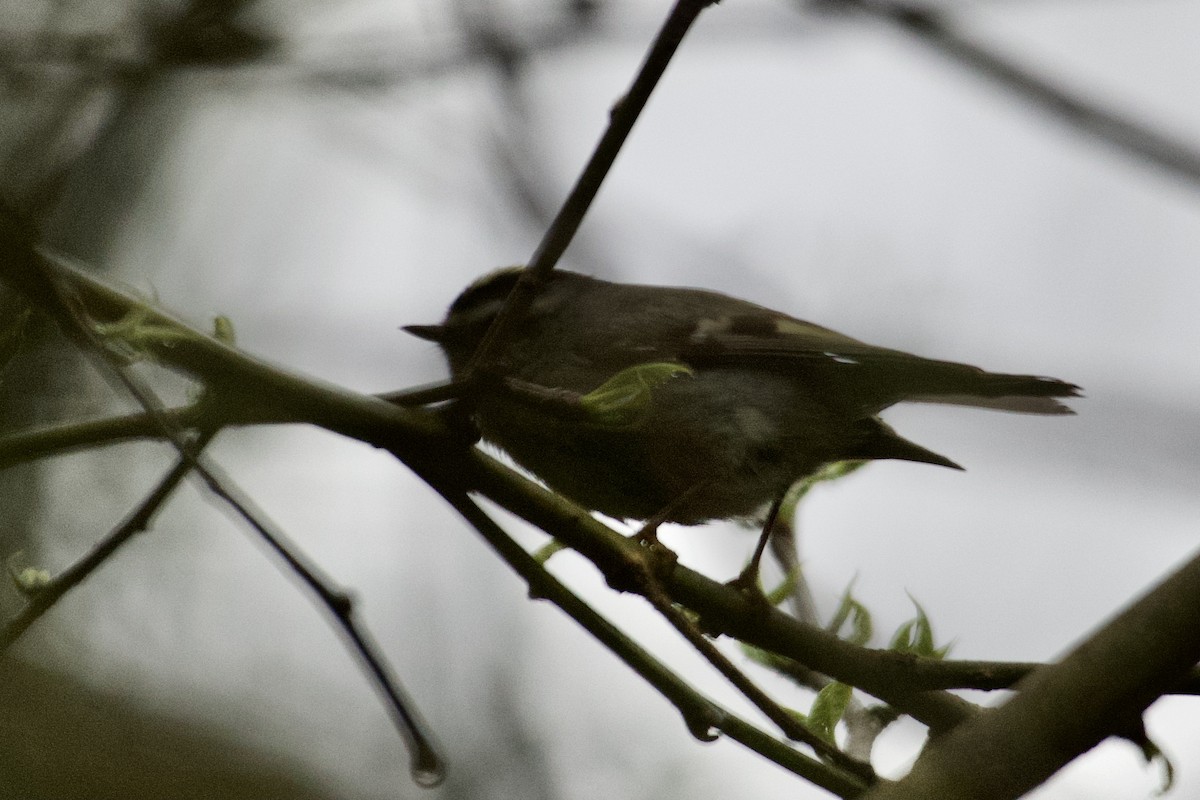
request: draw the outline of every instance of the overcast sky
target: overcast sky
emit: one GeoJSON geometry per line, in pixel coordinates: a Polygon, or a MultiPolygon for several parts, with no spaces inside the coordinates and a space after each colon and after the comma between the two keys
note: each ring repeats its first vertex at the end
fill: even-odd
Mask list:
{"type": "MultiPolygon", "coordinates": [[[[956,658],[1051,659],[1187,557],[1197,544],[1200,458],[1199,187],[1072,129],[878,21],[816,16],[783,2],[728,0],[706,12],[664,78],[564,264],[611,279],[698,286],[737,294],[874,343],[1000,370],[1055,375],[1086,388],[1075,418],[1034,418],[938,407],[898,408],[887,417],[904,435],[967,466],[966,474],[903,462],[878,464],[814,494],[802,510],[803,562],[826,613],[851,579],[884,637],[913,613],[906,591],[921,601],[956,658]]],[[[535,52],[512,91],[483,63],[412,75],[454,47],[452,21],[438,3],[343,2],[267,5],[262,18],[288,32],[290,67],[185,75],[160,85],[144,113],[161,149],[112,260],[122,278],[198,322],[228,314],[246,350],[363,391],[395,390],[445,375],[435,349],[398,331],[400,324],[437,321],[458,290],[483,271],[529,258],[544,223],[517,209],[517,186],[553,210],[576,176],[668,4],[611,3],[582,41],[535,52]],[[353,90],[313,76],[384,58],[396,80],[353,90]]],[[[229,432],[214,449],[222,464],[317,561],[360,595],[364,613],[448,751],[453,769],[485,771],[480,761],[519,757],[520,740],[544,748],[548,761],[527,767],[562,797],[824,797],[731,743],[694,743],[670,707],[548,604],[527,601],[521,585],[441,501],[387,457],[324,433],[300,429],[229,432]]],[[[181,702],[272,750],[303,753],[349,798],[419,795],[405,780],[405,757],[383,711],[323,621],[220,514],[189,496],[80,593],[79,616],[47,624],[82,629],[109,659],[94,675],[99,685],[140,685],[170,710],[181,702]]],[[[975,2],[963,10],[963,30],[1094,100],[1200,146],[1200,7],[1190,2],[1061,2],[975,2]]],[[[550,562],[574,587],[723,702],[743,706],[638,600],[612,596],[592,570],[567,553],[550,562]]],[[[1131,745],[1108,743],[1032,796],[1121,800],[1150,795],[1157,783],[1131,745]]],[[[684,562],[723,580],[740,570],[754,537],[726,523],[664,532],[684,562]]],[[[1179,766],[1178,798],[1200,794],[1196,701],[1161,702],[1149,716],[1150,732],[1179,766]]],[[[915,752],[917,725],[901,725],[880,743],[880,767],[900,772],[915,752]]],[[[505,3],[521,36],[545,23],[541,3],[505,3]]],[[[152,469],[109,480],[136,495],[152,469]]],[[[514,778],[490,797],[527,796],[514,778]]],[[[759,674],[788,703],[807,701],[759,674]]],[[[103,472],[103,457],[74,458],[103,472]]],[[[130,502],[114,492],[113,516],[130,502]]]]}

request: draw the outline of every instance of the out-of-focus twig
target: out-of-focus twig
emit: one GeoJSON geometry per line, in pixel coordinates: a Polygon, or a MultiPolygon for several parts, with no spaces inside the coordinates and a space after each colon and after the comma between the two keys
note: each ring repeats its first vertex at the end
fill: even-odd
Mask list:
{"type": "Polygon", "coordinates": [[[963,66],[1066,123],[1113,146],[1118,150],[1158,167],[1200,189],[1200,144],[1185,142],[1127,114],[1084,96],[1083,92],[1057,82],[961,32],[940,11],[909,3],[886,0],[819,0],[807,3],[806,7],[859,11],[892,24],[963,66]]]}
{"type": "Polygon", "coordinates": [[[262,511],[254,508],[250,500],[238,491],[231,480],[211,465],[205,467],[202,477],[209,490],[220,499],[253,530],[284,563],[289,573],[296,576],[313,594],[333,618],[337,626],[384,698],[410,753],[410,768],[415,781],[424,786],[435,786],[445,778],[445,764],[425,723],[417,712],[415,704],[400,683],[365,627],[357,620],[353,596],[336,586],[331,578],[310,561],[282,531],[270,523],[262,511]]]}
{"type": "MultiPolygon", "coordinates": [[[[297,549],[251,502],[235,489],[231,481],[194,452],[177,418],[166,410],[150,388],[126,369],[120,358],[101,337],[80,285],[63,282],[61,269],[66,268],[35,248],[35,233],[11,210],[0,206],[0,257],[9,256],[7,279],[52,315],[73,340],[100,361],[110,375],[140,404],[158,436],[172,444],[185,465],[274,551],[288,568],[326,608],[384,698],[410,753],[412,777],[420,784],[430,786],[440,783],[445,773],[444,762],[416,708],[355,616],[353,601],[297,549]]],[[[151,311],[145,304],[137,304],[143,330],[153,318],[168,319],[151,311]]],[[[173,333],[169,329],[151,336],[171,350],[173,333]]],[[[182,338],[204,342],[209,337],[185,331],[182,338]]]]}
{"type": "MultiPolygon", "coordinates": [[[[26,592],[27,604],[0,629],[0,654],[12,645],[26,630],[52,607],[68,592],[83,582],[114,553],[135,535],[146,530],[157,513],[192,469],[191,458],[182,458],[163,478],[136,510],[132,513],[84,557],[48,582],[26,592]]],[[[198,455],[211,439],[212,434],[205,433],[187,444],[193,456],[198,455]]]]}

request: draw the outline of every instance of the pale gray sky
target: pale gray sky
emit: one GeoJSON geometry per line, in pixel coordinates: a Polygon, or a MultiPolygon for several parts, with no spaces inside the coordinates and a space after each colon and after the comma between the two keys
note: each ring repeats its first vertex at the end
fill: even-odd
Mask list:
{"type": "MultiPolygon", "coordinates": [[[[911,591],[961,658],[1051,659],[1188,555],[1197,544],[1200,346],[1200,189],[1076,132],[878,22],[805,15],[786,3],[728,0],[706,12],[648,107],[566,262],[605,277],[706,287],[743,296],[879,344],[1004,370],[1053,374],[1086,387],[1075,419],[1040,419],[934,407],[897,409],[888,419],[906,435],[966,465],[964,474],[913,464],[880,464],[815,494],[803,511],[804,561],[825,610],[851,579],[884,636],[911,615],[911,591]]],[[[515,211],[495,154],[503,145],[552,207],[565,194],[669,4],[607,3],[594,38],[537,55],[520,84],[526,126],[514,128],[498,82],[484,64],[356,92],[300,79],[294,67],[183,76],[161,87],[156,114],[173,124],[115,257],[122,278],[196,321],[229,314],[246,350],[366,392],[436,380],[444,370],[432,347],[397,331],[399,324],[436,321],[460,287],[484,271],[529,257],[541,228],[515,211]]],[[[307,429],[224,435],[215,450],[223,465],[316,560],[360,595],[364,612],[457,768],[488,747],[475,718],[516,702],[528,737],[547,749],[554,798],[825,796],[730,743],[694,743],[670,707],[553,608],[526,600],[521,586],[444,504],[385,456],[307,429]],[[515,698],[497,701],[497,683],[515,680],[515,698]]],[[[188,500],[86,587],[87,620],[51,622],[37,640],[49,642],[55,625],[79,624],[111,659],[98,684],[141,683],[170,710],[187,696],[198,714],[244,731],[265,748],[304,752],[348,798],[424,795],[406,783],[404,754],[381,708],[324,622],[219,514],[188,500]]],[[[1185,1],[1062,3],[976,2],[963,7],[964,29],[1091,97],[1200,144],[1200,7],[1185,1]]],[[[292,31],[295,62],[338,66],[395,56],[401,67],[443,55],[454,39],[440,3],[269,3],[263,17],[292,31]]],[[[743,706],[639,601],[612,596],[592,570],[565,554],[551,564],[587,597],[723,702],[743,706]]],[[[1048,800],[1148,797],[1157,783],[1130,745],[1108,743],[1032,796],[1048,800]]],[[[1151,735],[1177,760],[1179,797],[1200,796],[1199,721],[1193,700],[1162,701],[1149,716],[1151,735]]],[[[664,533],[685,562],[723,579],[739,570],[753,538],[725,524],[664,533]]],[[[914,753],[916,726],[901,726],[882,740],[879,765],[899,770],[914,753]]],[[[540,3],[504,3],[527,28],[540,3]]],[[[806,702],[760,674],[785,702],[806,702]]]]}

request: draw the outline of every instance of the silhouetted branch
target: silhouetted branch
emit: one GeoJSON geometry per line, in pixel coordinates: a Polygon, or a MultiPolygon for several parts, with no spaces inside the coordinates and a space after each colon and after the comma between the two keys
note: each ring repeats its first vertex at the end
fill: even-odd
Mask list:
{"type": "MultiPolygon", "coordinates": [[[[278,421],[307,421],[391,450],[442,493],[479,492],[540,527],[592,560],[613,584],[629,586],[629,569],[638,567],[639,547],[576,507],[467,446],[434,417],[298,376],[265,364],[185,326],[186,337],[174,337],[169,345],[147,345],[163,362],[210,383],[210,390],[228,404],[232,420],[240,407],[259,421],[267,418],[264,407],[273,410],[278,421]],[[260,397],[258,403],[240,404],[243,395],[260,397]],[[264,388],[269,402],[261,401],[264,388]]],[[[935,732],[947,730],[980,714],[976,708],[951,695],[921,688],[937,684],[950,685],[953,664],[937,665],[894,653],[860,648],[771,608],[750,601],[740,593],[677,564],[660,581],[669,598],[698,614],[703,630],[724,633],[795,660],[813,670],[858,687],[928,724],[935,732]]],[[[47,262],[55,280],[65,283],[89,312],[95,306],[106,316],[118,317],[135,310],[145,313],[145,304],[62,264],[47,262]]],[[[969,665],[964,679],[994,686],[1006,682],[1030,665],[997,668],[1008,673],[989,678],[987,665],[969,665]]],[[[1180,686],[1184,670],[1156,673],[1147,685],[1164,692],[1180,686]]],[[[1058,668],[1038,669],[1025,685],[1039,685],[1038,674],[1058,668]]],[[[1132,648],[1139,660],[1150,658],[1149,651],[1132,648]]],[[[13,261],[0,258],[0,269],[9,270],[13,261]]],[[[156,319],[172,324],[169,317],[160,314],[156,319]]],[[[1155,627],[1139,628],[1143,637],[1155,627]]],[[[1115,670],[1128,673],[1128,664],[1115,670]]]]}
{"type": "Polygon", "coordinates": [[[1072,650],[1061,662],[1033,672],[1016,686],[1017,694],[1003,706],[989,711],[933,743],[902,782],[870,792],[870,800],[920,800],[956,797],[998,800],[1018,797],[1046,780],[1064,765],[1111,735],[1136,739],[1145,736],[1140,717],[1147,706],[1170,689],[1200,660],[1200,556],[1195,557],[1139,600],[1072,650]]]}
{"type": "Polygon", "coordinates": [[[538,285],[554,268],[574,237],[620,150],[687,32],[703,10],[716,0],[678,0],[658,33],[628,92],[611,108],[609,124],[567,197],[547,229],[529,261],[527,267],[477,349],[467,370],[469,376],[474,365],[486,362],[489,353],[504,334],[504,329],[526,309],[538,285]]]}
{"type": "Polygon", "coordinates": [[[296,576],[312,593],[329,613],[385,700],[398,730],[404,738],[410,754],[410,769],[415,781],[424,786],[436,786],[445,778],[445,763],[415,705],[398,680],[367,630],[356,618],[354,599],[302,553],[279,528],[268,522],[266,516],[235,488],[233,482],[211,466],[206,466],[202,476],[209,491],[224,501],[268,546],[283,562],[289,574],[296,576]]]}
{"type": "Polygon", "coordinates": [[[842,797],[857,797],[868,785],[855,772],[843,770],[808,757],[766,734],[704,697],[564,586],[518,544],[464,493],[438,490],[529,585],[531,596],[551,601],[570,616],[650,684],[679,710],[692,735],[704,741],[711,741],[713,729],[718,731],[798,775],[842,797]]]}
{"type": "MultiPolygon", "coordinates": [[[[0,207],[0,269],[5,270],[4,279],[53,316],[67,334],[90,354],[96,355],[112,377],[132,395],[144,409],[146,421],[157,436],[171,443],[179,453],[182,473],[171,472],[163,492],[153,494],[144,506],[152,514],[187,471],[192,471],[271,548],[329,612],[384,697],[410,752],[413,778],[423,785],[436,785],[444,776],[444,764],[412,703],[355,617],[352,600],[315,566],[236,489],[228,478],[194,452],[177,415],[163,408],[153,391],[132,375],[97,331],[96,313],[104,320],[106,311],[114,311],[108,322],[126,321],[141,349],[150,354],[175,350],[183,341],[195,344],[200,352],[210,352],[223,343],[182,325],[119,292],[103,290],[103,284],[34,250],[33,234],[15,215],[0,207]],[[68,274],[78,279],[74,282],[63,281],[68,274]]],[[[87,560],[79,581],[97,567],[117,545],[96,550],[87,560]]],[[[112,538],[119,544],[144,526],[142,515],[136,515],[128,526],[122,526],[112,538]]],[[[210,403],[225,383],[217,374],[206,385],[210,403]]]]}

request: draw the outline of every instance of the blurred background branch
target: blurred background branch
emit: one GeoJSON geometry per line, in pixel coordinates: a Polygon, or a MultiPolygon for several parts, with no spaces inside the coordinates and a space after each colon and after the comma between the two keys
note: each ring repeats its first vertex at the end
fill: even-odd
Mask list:
{"type": "Polygon", "coordinates": [[[1052,79],[1038,69],[1000,51],[965,33],[953,21],[954,15],[934,6],[879,0],[804,0],[804,7],[823,13],[856,12],[888,23],[950,59],[968,73],[981,77],[1049,116],[1134,158],[1156,167],[1200,189],[1200,142],[1175,137],[1118,108],[1107,107],[1083,90],[1052,79]]]}

